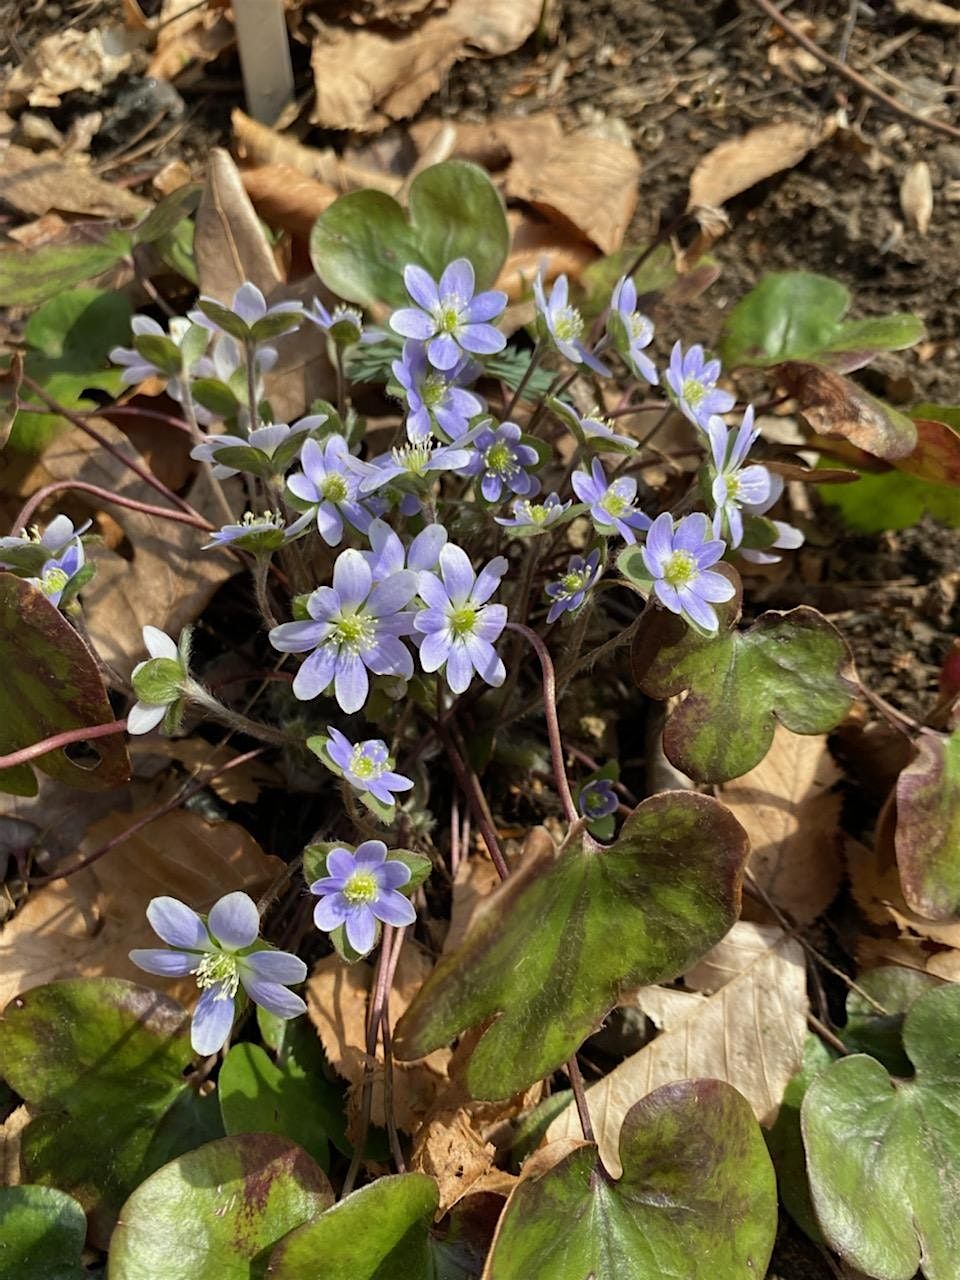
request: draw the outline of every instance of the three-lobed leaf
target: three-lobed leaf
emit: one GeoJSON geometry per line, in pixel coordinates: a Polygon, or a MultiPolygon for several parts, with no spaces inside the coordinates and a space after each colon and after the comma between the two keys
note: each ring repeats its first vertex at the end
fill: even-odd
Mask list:
{"type": "Polygon", "coordinates": [[[839,724],[852,702],[853,674],[848,646],[832,625],[815,610],[802,606],[786,613],[766,612],[746,632],[734,629],[735,603],[720,608],[721,629],[713,639],[699,635],[673,615],[659,609],[646,614],[635,636],[632,657],[635,680],[646,695],[663,700],[686,691],[686,697],[667,719],[663,736],[664,751],[673,765],[700,781],[722,783],[743,775],[760,762],[770,748],[777,721],[796,734],[822,734],[839,724]]]}
{"type": "Polygon", "coordinates": [[[474,1099],[497,1099],[510,1096],[559,1068],[611,1010],[626,990],[680,973],[726,933],[737,917],[747,842],[742,828],[724,807],[709,797],[678,791],[646,799],[626,821],[617,842],[604,849],[582,834],[575,834],[556,855],[546,851],[529,859],[492,896],[459,949],[441,961],[399,1022],[394,1039],[395,1052],[402,1061],[422,1057],[469,1028],[492,1021],[474,1047],[465,1068],[466,1086],[474,1099]]]}
{"type": "Polygon", "coordinates": [[[314,1218],[333,1202],[333,1192],[324,1173],[301,1148],[281,1137],[266,1133],[236,1135],[207,1143],[168,1163],[136,1188],[123,1207],[110,1244],[109,1280],[141,1280],[162,1276],[164,1280],[258,1280],[265,1276],[266,1252],[290,1232],[314,1218]]]}
{"type": "Polygon", "coordinates": [[[877,1280],[911,1280],[919,1267],[928,1280],[957,1280],[960,1275],[960,1220],[956,1211],[960,1195],[960,986],[946,985],[918,999],[907,1012],[903,1027],[903,1045],[916,1073],[912,1079],[892,1079],[885,1068],[873,1058],[859,1054],[840,1059],[818,1075],[808,1087],[801,1116],[813,1204],[825,1239],[849,1263],[877,1280]]]}
{"type": "MultiPolygon", "coordinates": [[[[0,571],[0,667],[4,673],[0,688],[0,755],[34,744],[64,731],[106,724],[114,719],[97,661],[83,639],[64,617],[29,581],[0,571]]],[[[96,739],[92,745],[100,759],[90,768],[73,762],[62,747],[36,758],[32,764],[56,780],[88,791],[117,787],[129,778],[130,762],[122,733],[96,739]]],[[[36,795],[37,783],[29,764],[0,771],[0,790],[23,795],[36,795]]]]}
{"type": "Polygon", "coordinates": [[[778,1224],[774,1173],[759,1127],[746,1101],[728,1084],[710,1079],[667,1084],[632,1106],[620,1133],[621,1178],[615,1182],[603,1167],[593,1143],[579,1147],[543,1174],[529,1176],[515,1188],[505,1209],[484,1274],[484,1280],[659,1280],[667,1275],[692,1280],[759,1280],[766,1272],[778,1224]]]}

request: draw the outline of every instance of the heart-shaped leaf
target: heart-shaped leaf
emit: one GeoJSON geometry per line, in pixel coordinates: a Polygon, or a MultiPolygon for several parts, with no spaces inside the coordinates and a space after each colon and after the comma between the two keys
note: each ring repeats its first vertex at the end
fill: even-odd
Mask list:
{"type": "Polygon", "coordinates": [[[673,615],[661,610],[646,613],[635,637],[632,656],[634,676],[645,694],[663,700],[687,690],[687,697],[667,719],[663,736],[664,751],[671,763],[698,781],[723,782],[745,774],[762,760],[771,746],[777,721],[796,734],[822,734],[836,727],[852,702],[853,669],[847,645],[832,625],[815,610],[803,606],[786,613],[766,612],[745,632],[731,627],[736,610],[733,602],[720,608],[721,630],[713,639],[700,636],[673,615]]]}
{"type": "Polygon", "coordinates": [[[878,1280],[911,1280],[919,1267],[928,1280],[956,1280],[960,1275],[960,1216],[956,1213],[960,1186],[960,986],[947,985],[916,1000],[906,1017],[903,1029],[904,1047],[917,1072],[912,1080],[892,1079],[878,1061],[863,1054],[837,1060],[811,1083],[802,1107],[802,1125],[813,1203],[826,1241],[855,1267],[878,1280]]]}
{"type": "Polygon", "coordinates": [[[268,1272],[270,1280],[388,1280],[425,1280],[436,1275],[432,1260],[433,1243],[429,1231],[439,1204],[438,1185],[424,1174],[414,1173],[381,1178],[335,1205],[316,1220],[292,1233],[273,1251],[268,1272]]]}
{"type": "Polygon", "coordinates": [[[224,1126],[228,1134],[251,1133],[271,1133],[297,1140],[324,1171],[328,1166],[329,1153],[323,1112],[313,1104],[318,1082],[316,1078],[286,1071],[276,1065],[259,1045],[244,1042],[234,1046],[225,1058],[218,1080],[218,1091],[224,1126]]]}
{"type": "Polygon", "coordinates": [[[472,1098],[499,1099],[517,1093],[564,1063],[628,989],[675,976],[706,952],[733,925],[739,911],[740,883],[748,845],[744,831],[728,811],[712,798],[685,792],[665,793],[649,798],[628,817],[616,842],[604,850],[583,834],[573,836],[556,856],[546,850],[529,859],[496,891],[459,949],[440,962],[397,1025],[394,1050],[403,1061],[424,1056],[469,1028],[495,1018],[476,1044],[466,1067],[466,1082],[472,1098]]]}
{"type": "Polygon", "coordinates": [[[960,527],[960,488],[952,484],[934,483],[898,470],[889,470],[878,474],[862,474],[856,482],[837,486],[825,485],[818,488],[820,500],[839,511],[846,527],[857,532],[869,533],[910,528],[926,515],[951,528],[960,527]]]}
{"type": "Polygon", "coordinates": [[[895,848],[904,896],[910,909],[929,920],[947,920],[960,914],[960,733],[960,729],[947,738],[931,733],[921,734],[916,741],[916,757],[900,774],[897,784],[895,848]]]}
{"type": "Polygon", "coordinates": [[[51,1187],[26,1185],[0,1189],[0,1280],[87,1280],[89,1273],[80,1263],[88,1227],[82,1207],[71,1197],[51,1187]]]}
{"type": "Polygon", "coordinates": [[[807,1090],[814,1077],[834,1060],[834,1055],[817,1036],[809,1035],[805,1038],[803,1065],[787,1086],[776,1121],[764,1135],[776,1172],[780,1199],[784,1207],[805,1234],[818,1243],[823,1241],[810,1198],[805,1155],[801,1131],[800,1109],[807,1090]]]}
{"type": "Polygon", "coordinates": [[[906,457],[915,450],[918,438],[916,425],[908,416],[870,395],[854,382],[838,373],[809,363],[789,362],[778,367],[778,380],[797,401],[801,416],[816,433],[848,440],[857,447],[874,456],[892,461],[906,457]]]}
{"type": "Polygon", "coordinates": [[[904,349],[920,341],[925,333],[922,321],[911,313],[852,320],[843,319],[851,303],[850,293],[839,281],[805,271],[768,274],[728,313],[718,347],[724,364],[731,366],[769,366],[792,360],[812,360],[819,357],[850,370],[868,362],[879,351],[904,349]]]}
{"type": "Polygon", "coordinates": [[[843,1042],[851,1051],[865,1053],[879,1060],[891,1074],[906,1077],[913,1073],[911,1064],[903,1049],[903,1025],[906,1013],[918,999],[942,984],[932,974],[892,965],[879,967],[859,976],[857,988],[848,992],[846,1004],[847,1021],[842,1033],[843,1042]]]}
{"type": "Polygon", "coordinates": [[[760,1129],[747,1102],[732,1087],[721,1081],[699,1080],[665,1085],[630,1108],[619,1137],[623,1176],[615,1182],[605,1170],[592,1143],[575,1150],[547,1171],[521,1181],[507,1202],[483,1280],[660,1280],[666,1275],[691,1280],[756,1280],[765,1275],[777,1230],[776,1182],[760,1129]]]}
{"type": "MultiPolygon", "coordinates": [[[[5,572],[0,573],[0,667],[4,671],[0,687],[0,755],[14,751],[64,731],[108,723],[114,719],[97,662],[87,645],[62,614],[30,582],[5,572]]],[[[57,780],[89,791],[120,786],[130,775],[130,765],[123,733],[99,738],[89,744],[100,758],[91,768],[74,763],[62,748],[34,759],[33,765],[57,780]]],[[[29,765],[0,772],[0,790],[23,795],[37,794],[37,784],[29,765]]]]}
{"type": "Polygon", "coordinates": [[[192,1150],[158,1170],[134,1191],[122,1208],[121,1217],[110,1243],[110,1280],[144,1280],[145,1276],[176,1280],[257,1280],[266,1275],[266,1252],[288,1233],[314,1218],[333,1202],[333,1192],[325,1175],[303,1150],[281,1137],[270,1134],[246,1134],[223,1138],[192,1150]]]}
{"type": "Polygon", "coordinates": [[[163,1118],[187,1087],[183,1072],[192,1059],[186,1012],[180,1005],[150,989],[115,979],[76,979],[35,988],[16,998],[6,1009],[0,1039],[0,1074],[31,1108],[33,1117],[22,1135],[21,1159],[26,1178],[71,1192],[90,1214],[94,1240],[105,1242],[123,1199],[154,1167],[147,1155],[163,1118]]]}
{"type": "Polygon", "coordinates": [[[320,215],[312,230],[310,246],[311,259],[318,276],[329,289],[347,300],[369,306],[384,302],[403,306],[408,300],[401,273],[407,264],[419,264],[437,278],[451,260],[466,256],[474,265],[478,290],[492,286],[508,253],[509,234],[502,200],[484,170],[466,161],[450,161],[424,169],[412,182],[409,194],[409,216],[391,196],[369,189],[342,195],[320,215]]]}

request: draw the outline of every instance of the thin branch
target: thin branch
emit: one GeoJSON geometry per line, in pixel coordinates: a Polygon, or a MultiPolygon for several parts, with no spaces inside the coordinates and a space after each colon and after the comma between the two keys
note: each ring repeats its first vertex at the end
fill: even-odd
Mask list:
{"type": "Polygon", "coordinates": [[[793,40],[822,63],[853,84],[864,93],[899,115],[915,124],[956,140],[960,138],[960,129],[948,123],[926,117],[908,109],[897,100],[874,85],[845,62],[827,52],[784,15],[770,0],[753,0],[754,4],[776,23],[793,40]]]}
{"type": "Polygon", "coordinates": [[[40,757],[60,748],[76,743],[100,738],[124,732],[127,726],[126,718],[100,725],[64,731],[48,738],[0,757],[0,769],[10,768],[40,757]]]}
{"type": "Polygon", "coordinates": [[[31,517],[47,498],[58,492],[69,490],[88,493],[107,503],[133,510],[157,518],[186,524],[209,532],[215,527],[202,518],[182,511],[174,511],[115,494],[99,486],[76,480],[61,480],[45,486],[32,495],[21,510],[12,526],[15,530],[29,527],[31,517]]]}
{"type": "Polygon", "coordinates": [[[584,1138],[589,1142],[595,1141],[595,1136],[585,1094],[583,1081],[575,1052],[566,1064],[566,1069],[573,1092],[582,1131],[584,1138]]]}

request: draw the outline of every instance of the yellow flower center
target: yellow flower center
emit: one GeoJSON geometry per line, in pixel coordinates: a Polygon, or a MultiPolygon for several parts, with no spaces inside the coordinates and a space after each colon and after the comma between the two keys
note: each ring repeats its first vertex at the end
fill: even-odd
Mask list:
{"type": "Polygon", "coordinates": [[[554,331],[557,338],[565,342],[572,342],[580,337],[584,328],[584,319],[576,308],[568,306],[561,309],[554,318],[554,331]]]}
{"type": "Polygon", "coordinates": [[[222,951],[217,951],[206,954],[196,970],[196,983],[200,990],[215,986],[220,986],[215,999],[232,999],[236,994],[239,983],[239,967],[235,956],[222,951]]]}
{"type": "Polygon", "coordinates": [[[435,318],[439,332],[451,334],[456,332],[460,325],[462,303],[459,299],[440,304],[435,312],[435,318]]]}
{"type": "Polygon", "coordinates": [[[336,503],[342,502],[348,497],[349,487],[344,477],[338,474],[329,474],[322,482],[320,488],[321,496],[326,500],[336,503]]]}
{"type": "Polygon", "coordinates": [[[512,452],[508,444],[503,441],[497,441],[487,449],[485,456],[485,462],[488,470],[502,476],[512,470],[514,461],[512,452]]]}
{"type": "Polygon", "coordinates": [[[56,567],[47,570],[40,581],[40,590],[47,596],[51,596],[63,590],[69,581],[69,576],[62,568],[56,567]]]}
{"type": "Polygon", "coordinates": [[[434,408],[443,400],[447,387],[446,379],[440,374],[431,374],[426,377],[420,387],[420,397],[427,408],[434,408]]]}
{"type": "Polygon", "coordinates": [[[614,517],[619,517],[629,505],[627,501],[623,496],[612,489],[609,489],[599,503],[601,509],[614,517]]]}
{"type": "Polygon", "coordinates": [[[458,638],[471,633],[475,626],[478,612],[476,607],[467,604],[454,609],[449,616],[449,625],[454,636],[458,638]]]}
{"type": "Polygon", "coordinates": [[[689,585],[697,575],[697,568],[696,563],[692,555],[685,551],[674,551],[664,567],[663,578],[669,585],[675,588],[679,588],[689,585]]]}
{"type": "Polygon", "coordinates": [[[352,906],[371,903],[377,899],[379,892],[379,883],[375,875],[368,871],[359,870],[352,873],[346,882],[342,892],[347,901],[352,906]]]}
{"type": "Polygon", "coordinates": [[[701,403],[706,394],[706,388],[697,379],[689,378],[682,383],[682,397],[691,407],[695,407],[701,403]]]}

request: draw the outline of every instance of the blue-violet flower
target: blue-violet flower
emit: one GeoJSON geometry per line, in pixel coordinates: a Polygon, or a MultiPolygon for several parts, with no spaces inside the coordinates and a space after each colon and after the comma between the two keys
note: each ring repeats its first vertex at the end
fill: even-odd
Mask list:
{"type": "Polygon", "coordinates": [[[763,505],[768,499],[771,491],[771,473],[760,464],[744,465],[749,451],[760,432],[754,425],[753,405],[747,407],[737,433],[728,429],[719,417],[711,418],[707,427],[714,465],[711,494],[715,508],[713,528],[715,537],[726,537],[731,548],[738,548],[743,539],[742,507],[763,505]]]}
{"type": "Polygon", "coordinates": [[[408,339],[404,344],[402,358],[392,363],[392,372],[405,393],[408,409],[406,424],[408,438],[414,443],[431,434],[435,424],[448,439],[456,440],[468,430],[470,419],[483,412],[483,400],[463,387],[464,382],[473,380],[479,371],[478,363],[464,356],[450,369],[444,372],[434,369],[428,360],[425,343],[408,339]]]}
{"type": "Polygon", "coordinates": [[[574,364],[584,363],[599,375],[609,375],[610,370],[590,352],[581,340],[585,325],[581,312],[569,303],[569,287],[566,275],[558,276],[552,287],[549,299],[545,296],[543,278],[542,266],[533,280],[533,290],[536,310],[542,324],[557,350],[574,364]]]}
{"type": "Polygon", "coordinates": [[[361,533],[366,533],[373,518],[373,511],[359,499],[360,465],[351,455],[344,436],[334,434],[319,442],[310,438],[304,442],[300,457],[302,472],[293,473],[287,482],[290,492],[315,509],[318,533],[329,546],[336,546],[343,540],[345,520],[361,533]]]}
{"type": "Polygon", "coordinates": [[[419,594],[427,607],[414,616],[413,626],[424,637],[420,647],[420,659],[424,672],[434,672],[445,666],[446,681],[455,694],[464,693],[476,672],[487,684],[497,687],[505,680],[505,667],[492,646],[507,623],[507,609],[504,605],[486,603],[497,589],[509,565],[505,557],[495,557],[476,575],[463,548],[448,542],[439,553],[440,576],[424,572],[419,575],[419,594]]]}
{"type": "Polygon", "coordinates": [[[566,570],[559,580],[546,585],[545,593],[552,601],[547,617],[548,624],[552,624],[565,612],[575,611],[583,602],[588,591],[595,585],[602,572],[599,551],[595,549],[585,557],[574,555],[570,559],[566,570]]]}
{"type": "Polygon", "coordinates": [[[722,540],[711,540],[711,529],[707,516],[699,512],[683,517],[675,526],[670,512],[663,512],[652,524],[642,551],[643,560],[654,582],[654,593],[665,607],[709,633],[718,630],[718,620],[712,604],[730,600],[736,592],[733,584],[724,576],[709,569],[724,555],[725,545],[722,540]]]}
{"type": "Polygon", "coordinates": [[[387,847],[382,841],[368,840],[358,846],[354,854],[341,847],[330,850],[326,860],[328,876],[315,881],[309,890],[321,898],[314,911],[316,928],[329,932],[343,925],[349,945],[361,955],[368,953],[376,943],[377,921],[397,927],[412,924],[417,917],[412,902],[397,890],[412,879],[410,868],[397,859],[387,861],[387,847]]]}
{"type": "Polygon", "coordinates": [[[327,754],[340,769],[348,782],[360,793],[368,793],[383,805],[390,806],[395,803],[395,793],[412,789],[414,784],[411,780],[392,771],[392,764],[386,744],[383,740],[366,740],[353,745],[339,729],[331,726],[327,730],[328,740],[326,746],[327,754]]]}
{"type": "Polygon", "coordinates": [[[476,452],[472,453],[463,469],[464,474],[481,476],[480,490],[485,500],[492,503],[500,500],[504,489],[521,497],[535,495],[539,489],[539,481],[528,472],[539,463],[538,453],[532,446],[521,443],[522,429],[514,422],[504,422],[498,428],[483,427],[477,433],[474,440],[476,452]]]}
{"type": "Polygon", "coordinates": [[[679,341],[673,347],[666,378],[678,407],[690,421],[706,431],[711,415],[721,415],[729,411],[735,403],[735,395],[716,387],[721,371],[720,360],[707,361],[702,347],[698,344],[692,345],[685,354],[679,341]]]}
{"type": "Polygon", "coordinates": [[[617,811],[619,804],[611,779],[595,779],[588,782],[581,788],[578,798],[578,807],[582,816],[589,821],[595,821],[609,816],[617,811]]]}
{"type": "Polygon", "coordinates": [[[590,473],[575,471],[570,479],[577,497],[589,507],[591,517],[599,532],[607,536],[616,531],[630,544],[636,543],[636,532],[650,529],[651,521],[635,504],[638,483],[634,477],[621,477],[609,483],[599,459],[594,458],[590,473]]]}
{"type": "Polygon", "coordinates": [[[506,337],[490,323],[503,313],[507,300],[506,294],[495,289],[475,294],[475,272],[468,258],[458,258],[446,267],[438,283],[422,267],[410,264],[404,270],[404,283],[415,306],[399,309],[390,316],[389,323],[394,332],[426,343],[427,359],[437,370],[449,371],[457,366],[464,352],[487,355],[502,351],[506,344],[506,337]]]}
{"type": "Polygon", "coordinates": [[[613,291],[607,322],[608,333],[633,374],[653,385],[659,383],[659,375],[654,362],[643,352],[653,340],[655,326],[648,317],[637,311],[637,291],[633,279],[625,276],[619,280],[613,291]]]}

